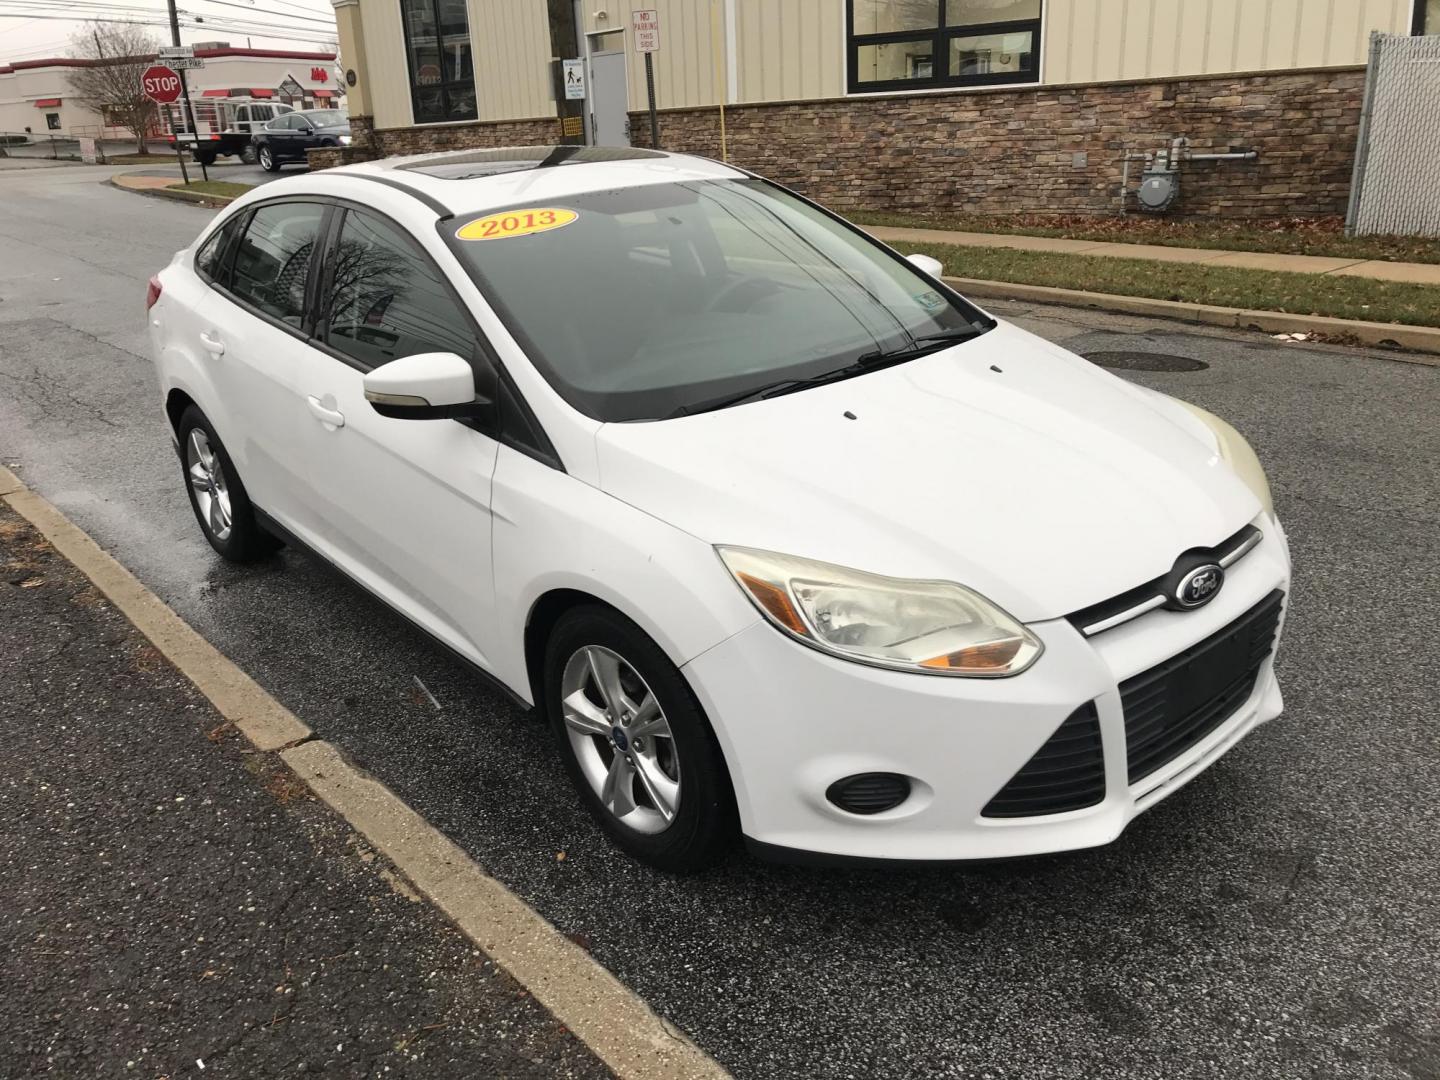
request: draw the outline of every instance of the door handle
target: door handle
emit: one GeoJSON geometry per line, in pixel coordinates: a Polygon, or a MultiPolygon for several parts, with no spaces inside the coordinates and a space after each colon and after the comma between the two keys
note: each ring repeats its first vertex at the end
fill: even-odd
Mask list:
{"type": "Polygon", "coordinates": [[[220,356],[225,354],[225,346],[223,342],[209,336],[202,331],[199,335],[199,339],[205,350],[213,355],[220,356]]]}
{"type": "Polygon", "coordinates": [[[319,420],[338,428],[345,426],[345,417],[341,412],[327,408],[315,396],[307,396],[307,402],[310,412],[319,420]]]}

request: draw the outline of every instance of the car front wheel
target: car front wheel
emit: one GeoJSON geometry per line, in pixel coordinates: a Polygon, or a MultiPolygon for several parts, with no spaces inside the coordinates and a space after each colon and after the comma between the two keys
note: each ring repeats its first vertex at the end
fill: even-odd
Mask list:
{"type": "Polygon", "coordinates": [[[664,870],[683,873],[704,869],[723,856],[738,834],[733,792],[718,742],[682,674],[656,644],[631,621],[605,607],[576,608],[561,619],[550,636],[545,665],[546,706],[568,771],[592,815],[617,845],[637,859],[664,870]]]}
{"type": "Polygon", "coordinates": [[[279,168],[279,164],[269,146],[263,145],[258,149],[258,159],[259,163],[264,170],[268,172],[276,172],[279,168]]]}
{"type": "Polygon", "coordinates": [[[223,558],[238,563],[249,563],[265,557],[282,545],[259,526],[247,493],[229,456],[209,421],[197,407],[191,405],[182,415],[178,430],[185,481],[193,510],[209,543],[223,558]]]}

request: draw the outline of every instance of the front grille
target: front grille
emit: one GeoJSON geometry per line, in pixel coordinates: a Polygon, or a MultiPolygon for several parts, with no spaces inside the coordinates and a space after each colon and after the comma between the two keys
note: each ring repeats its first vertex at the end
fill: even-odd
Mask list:
{"type": "Polygon", "coordinates": [[[1097,711],[1093,702],[1081,707],[1069,716],[1046,742],[983,809],[982,817],[1027,817],[1062,813],[1099,804],[1105,797],[1105,777],[1102,742],[1097,711]]]}
{"type": "Polygon", "coordinates": [[[1240,618],[1203,641],[1159,665],[1120,684],[1125,723],[1129,782],[1134,784],[1191,748],[1231,717],[1251,695],[1263,664],[1272,651],[1285,594],[1277,589],[1240,618]]]}

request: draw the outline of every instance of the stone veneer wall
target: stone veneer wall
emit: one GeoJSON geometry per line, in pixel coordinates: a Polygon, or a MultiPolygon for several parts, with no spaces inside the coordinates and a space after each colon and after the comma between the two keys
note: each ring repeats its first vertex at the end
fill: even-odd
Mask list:
{"type": "MultiPolygon", "coordinates": [[[[1348,68],[1231,76],[810,101],[728,107],[725,115],[730,160],[840,210],[1109,213],[1119,210],[1123,152],[1160,149],[1176,136],[1188,136],[1196,153],[1258,149],[1259,161],[1195,162],[1181,166],[1181,195],[1172,214],[1227,217],[1319,216],[1345,213],[1364,88],[1364,69],[1348,68]]],[[[661,144],[665,149],[719,157],[719,112],[712,108],[665,111],[659,114],[661,144]]],[[[648,113],[631,113],[631,130],[638,146],[649,143],[648,113]]],[[[1133,162],[1130,175],[1133,188],[1144,162],[1133,162]]]]}
{"type": "MultiPolygon", "coordinates": [[[[1195,162],[1182,165],[1181,196],[1172,214],[1240,218],[1344,214],[1347,202],[1365,78],[1363,68],[1334,68],[1148,81],[861,97],[732,106],[726,112],[729,159],[841,210],[1109,213],[1119,210],[1123,153],[1165,147],[1174,136],[1188,136],[1196,153],[1258,149],[1259,161],[1195,162]]],[[[447,149],[543,144],[558,141],[554,118],[374,130],[365,117],[353,117],[354,145],[341,151],[311,151],[316,167],[372,157],[447,149]]],[[[709,107],[660,112],[661,145],[666,149],[719,157],[718,111],[709,107]]],[[[631,132],[639,146],[648,142],[648,114],[631,113],[631,132]]],[[[1144,163],[1132,163],[1132,187],[1144,163]]]]}

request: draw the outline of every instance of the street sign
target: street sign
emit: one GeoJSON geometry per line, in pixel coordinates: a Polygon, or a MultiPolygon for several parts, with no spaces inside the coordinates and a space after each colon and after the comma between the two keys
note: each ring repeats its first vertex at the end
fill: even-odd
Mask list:
{"type": "Polygon", "coordinates": [[[566,100],[581,100],[585,98],[585,78],[583,61],[579,59],[566,59],[562,61],[564,92],[566,100]]]}
{"type": "Polygon", "coordinates": [[[655,53],[659,47],[659,28],[658,11],[653,9],[632,10],[632,26],[636,51],[642,53],[655,53]]]}
{"type": "Polygon", "coordinates": [[[179,58],[171,58],[167,59],[167,66],[174,70],[190,70],[203,68],[206,63],[204,59],[192,57],[183,57],[179,58]]]}
{"type": "Polygon", "coordinates": [[[160,104],[170,104],[179,99],[181,92],[181,80],[177,72],[166,66],[153,65],[144,71],[141,77],[142,91],[146,97],[160,104]]]}
{"type": "Polygon", "coordinates": [[[179,45],[181,46],[166,46],[159,49],[157,53],[157,58],[163,60],[186,58],[193,58],[194,51],[193,46],[179,45]]]}

